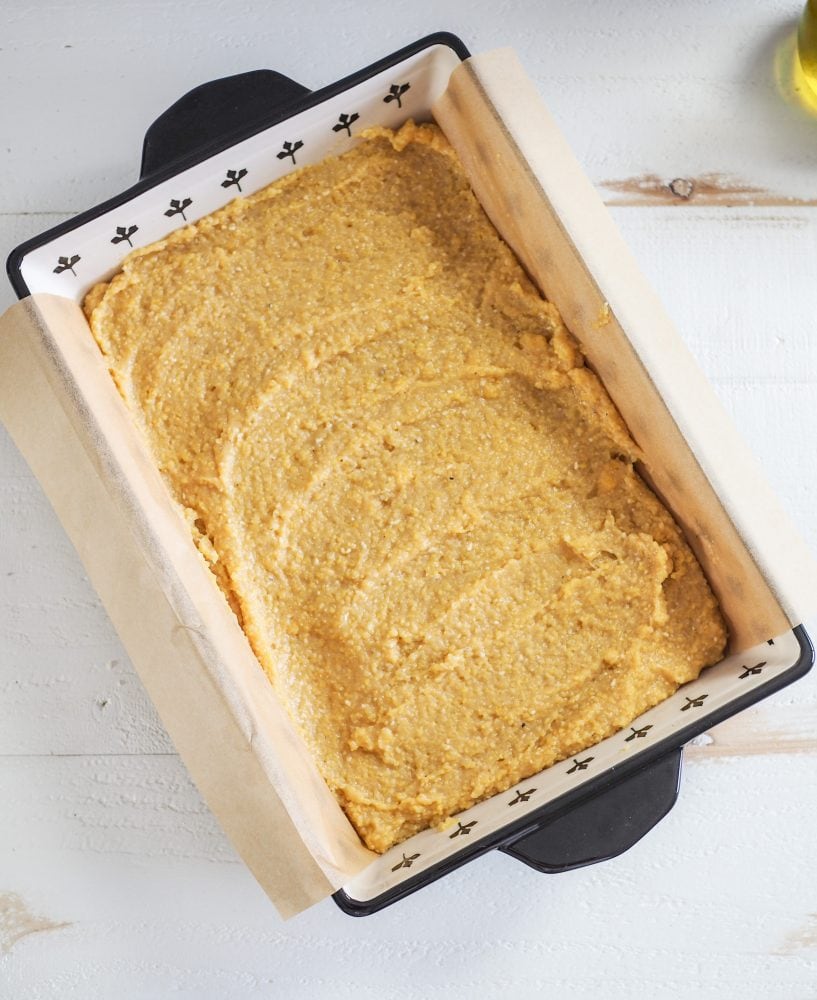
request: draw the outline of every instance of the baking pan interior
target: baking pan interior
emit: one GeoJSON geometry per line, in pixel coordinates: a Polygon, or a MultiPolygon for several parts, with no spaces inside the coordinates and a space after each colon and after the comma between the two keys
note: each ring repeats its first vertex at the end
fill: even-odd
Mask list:
{"type": "MultiPolygon", "coordinates": [[[[160,180],[143,182],[121,196],[19,247],[9,259],[10,275],[18,294],[48,292],[80,302],[90,287],[114,274],[131,248],[147,245],[230,202],[235,196],[250,194],[293,170],[352,147],[360,130],[375,124],[396,128],[409,118],[430,120],[432,107],[461,58],[449,44],[433,42],[390,64],[351,77],[343,88],[331,87],[308,98],[304,109],[160,180]]],[[[573,758],[558,764],[469,809],[444,830],[425,830],[379,857],[346,887],[349,897],[364,903],[398,890],[403,883],[460,863],[535,823],[547,808],[574,790],[640,761],[647,763],[804,672],[804,639],[791,631],[737,656],[730,656],[635,721],[632,726],[573,758]]]]}

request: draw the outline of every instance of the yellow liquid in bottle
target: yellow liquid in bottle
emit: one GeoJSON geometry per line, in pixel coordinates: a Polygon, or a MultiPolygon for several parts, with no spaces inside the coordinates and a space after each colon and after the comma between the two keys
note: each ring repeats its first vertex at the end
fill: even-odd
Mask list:
{"type": "Polygon", "coordinates": [[[805,81],[817,95],[817,0],[808,0],[799,25],[797,42],[797,46],[799,58],[805,81]]]}

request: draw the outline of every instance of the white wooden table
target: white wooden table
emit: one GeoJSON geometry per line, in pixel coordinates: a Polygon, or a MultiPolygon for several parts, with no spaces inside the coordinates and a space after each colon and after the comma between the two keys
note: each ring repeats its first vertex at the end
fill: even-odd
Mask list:
{"type": "MultiPolygon", "coordinates": [[[[245,870],[191,785],[53,514],[20,456],[0,430],[0,996],[2,1000],[208,998],[546,998],[817,998],[817,686],[814,675],[720,727],[689,749],[681,798],[668,818],[626,855],[609,863],[556,877],[539,876],[502,855],[488,856],[375,917],[355,922],[327,901],[285,925],[245,870]]],[[[787,75],[798,2],[732,0],[559,2],[314,0],[309,4],[84,0],[59,5],[4,0],[0,14],[0,250],[4,253],[24,239],[121,190],[136,177],[143,130],[163,108],[200,81],[267,66],[315,87],[333,80],[435,29],[458,32],[474,52],[506,44],[516,48],[718,393],[759,456],[807,542],[817,551],[817,120],[799,107],[787,75]]],[[[8,285],[0,288],[0,311],[14,300],[8,285]]]]}

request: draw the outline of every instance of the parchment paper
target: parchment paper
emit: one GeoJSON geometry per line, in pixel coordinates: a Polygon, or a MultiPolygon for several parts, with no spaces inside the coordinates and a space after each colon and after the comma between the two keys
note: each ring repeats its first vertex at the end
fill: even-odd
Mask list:
{"type": "Polygon", "coordinates": [[[0,417],[38,478],[75,547],[179,753],[210,808],[283,917],[290,916],[326,897],[375,857],[362,844],[309,757],[208,568],[191,541],[189,531],[127,413],[77,303],[43,293],[23,300],[0,317],[0,417]]]}
{"type": "MultiPolygon", "coordinates": [[[[226,833],[283,916],[292,916],[340,887],[374,858],[361,842],[313,765],[189,533],[115,388],[78,304],[42,293],[21,301],[0,318],[0,416],[50,498],[186,766],[226,833]]],[[[817,569],[645,281],[600,202],[511,51],[502,50],[469,59],[454,71],[447,92],[435,106],[435,115],[462,158],[476,192],[497,227],[583,346],[646,456],[643,470],[678,518],[702,562],[729,621],[734,652],[781,633],[807,616],[817,591],[817,569]]]]}

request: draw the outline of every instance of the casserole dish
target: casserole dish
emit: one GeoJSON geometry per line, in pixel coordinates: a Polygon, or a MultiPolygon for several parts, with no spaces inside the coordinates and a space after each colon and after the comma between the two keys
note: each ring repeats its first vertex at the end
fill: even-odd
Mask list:
{"type": "MultiPolygon", "coordinates": [[[[9,275],[18,297],[47,294],[79,303],[92,285],[111,276],[132,247],[148,244],[229,202],[237,194],[254,192],[287,172],[349,148],[357,131],[374,124],[397,127],[408,118],[428,119],[458,63],[469,55],[463,43],[449,34],[437,34],[422,40],[336,84],[313,93],[278,74],[263,70],[198,87],[162,115],[145,135],[140,182],[127,192],[18,247],[9,257],[9,275]]],[[[490,849],[499,848],[541,872],[559,872],[614,856],[633,844],[670,809],[678,793],[682,746],[693,737],[803,675],[810,668],[814,655],[804,630],[798,624],[731,655],[634,722],[627,730],[463,812],[447,830],[426,830],[368,862],[333,895],[346,913],[360,915],[376,911],[490,849]]],[[[207,782],[203,764],[191,765],[192,755],[181,753],[198,783],[207,782]]]]}

